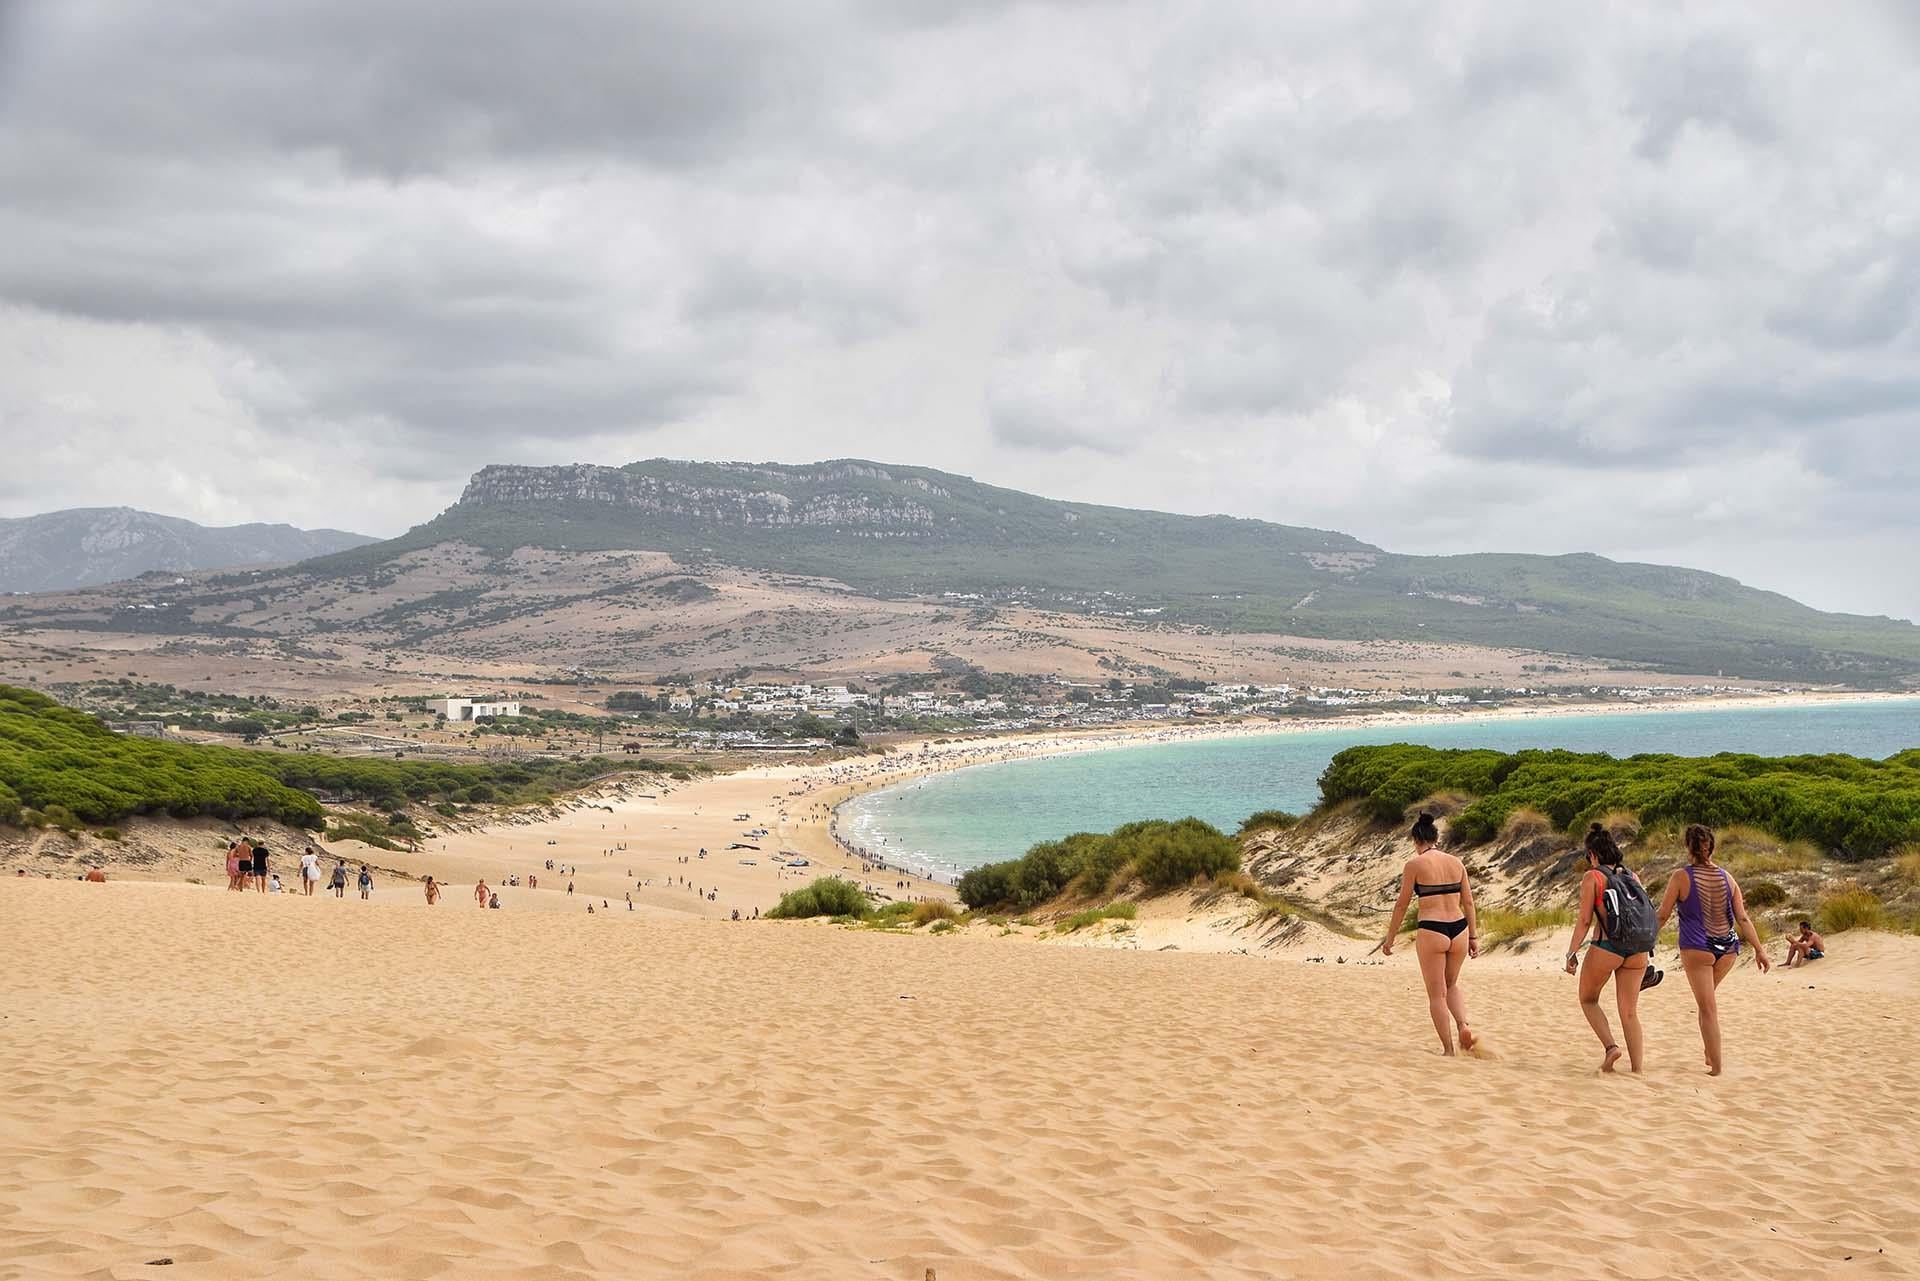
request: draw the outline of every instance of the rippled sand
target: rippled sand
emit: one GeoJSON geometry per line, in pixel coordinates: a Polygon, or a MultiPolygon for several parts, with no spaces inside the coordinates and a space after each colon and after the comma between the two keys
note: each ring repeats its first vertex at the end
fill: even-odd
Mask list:
{"type": "Polygon", "coordinates": [[[1725,988],[1730,1075],[1706,1080],[1685,988],[1672,982],[1649,997],[1650,1076],[1602,1079],[1567,980],[1509,965],[1469,969],[1474,1014],[1498,1061],[1438,1059],[1412,965],[1332,966],[1287,959],[1042,947],[1018,937],[889,937],[809,925],[483,912],[468,906],[249,896],[178,884],[1,882],[0,1277],[822,1277],[1140,1277],[1893,1276],[1920,1274],[1920,1085],[1914,1015],[1920,952],[1911,939],[1842,938],[1839,958],[1786,978],[1738,971],[1725,988]]]}

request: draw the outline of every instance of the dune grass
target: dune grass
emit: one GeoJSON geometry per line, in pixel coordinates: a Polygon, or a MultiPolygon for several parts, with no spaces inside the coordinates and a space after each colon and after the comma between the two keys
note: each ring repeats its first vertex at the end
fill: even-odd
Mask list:
{"type": "Polygon", "coordinates": [[[1242,839],[1264,831],[1282,831],[1290,829],[1299,823],[1299,816],[1283,810],[1262,810],[1248,817],[1241,825],[1236,835],[1242,839]]]}
{"type": "Polygon", "coordinates": [[[938,899],[931,899],[913,904],[908,918],[915,927],[942,922],[955,922],[960,914],[949,901],[938,899]]]}
{"type": "Polygon", "coordinates": [[[1499,838],[1502,842],[1514,842],[1535,840],[1552,835],[1556,829],[1551,818],[1537,809],[1522,806],[1510,812],[1500,827],[1499,838]]]}
{"type": "Polygon", "coordinates": [[[1896,851],[1892,872],[1896,880],[1907,888],[1920,888],[1920,844],[1910,844],[1896,851]]]}
{"type": "Polygon", "coordinates": [[[1476,912],[1480,947],[1484,950],[1502,946],[1543,930],[1563,929],[1572,926],[1574,915],[1572,908],[1563,906],[1557,908],[1515,909],[1496,907],[1477,907],[1476,912]]]}
{"type": "Polygon", "coordinates": [[[1077,932],[1108,920],[1135,920],[1139,910],[1136,903],[1126,902],[1111,904],[1078,912],[1064,919],[1057,927],[1059,933],[1077,932]]]}
{"type": "Polygon", "coordinates": [[[1884,928],[1888,919],[1884,906],[1878,896],[1858,885],[1850,885],[1836,890],[1823,898],[1815,915],[1821,932],[1837,933],[1852,929],[1869,929],[1884,928]]]}

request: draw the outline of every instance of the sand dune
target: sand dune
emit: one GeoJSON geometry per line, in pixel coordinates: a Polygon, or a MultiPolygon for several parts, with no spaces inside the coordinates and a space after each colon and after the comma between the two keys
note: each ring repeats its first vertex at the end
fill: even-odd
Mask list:
{"type": "Polygon", "coordinates": [[[1772,979],[1742,969],[1725,989],[1730,1075],[1704,1079],[1686,991],[1670,984],[1649,998],[1650,1075],[1601,1079],[1567,979],[1498,965],[1469,972],[1477,1019],[1499,1060],[1446,1062],[1433,1055],[1412,961],[1365,968],[1237,956],[1040,947],[1023,938],[886,936],[815,925],[599,918],[234,894],[174,884],[0,881],[0,948],[8,989],[0,1036],[0,1277],[877,1277],[1162,1277],[1594,1275],[1908,1276],[1920,1271],[1920,1161],[1910,1144],[1920,1086],[1913,1012],[1920,960],[1912,940],[1846,938],[1840,960],[1772,979]]]}

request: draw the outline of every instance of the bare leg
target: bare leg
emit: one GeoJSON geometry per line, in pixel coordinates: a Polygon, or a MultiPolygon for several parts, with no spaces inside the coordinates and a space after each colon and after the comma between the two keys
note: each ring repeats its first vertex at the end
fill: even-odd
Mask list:
{"type": "Polygon", "coordinates": [[[1446,981],[1447,941],[1432,931],[1416,930],[1415,946],[1429,1003],[1430,1016],[1442,1045],[1444,1055],[1455,1055],[1446,981]]]}
{"type": "Polygon", "coordinates": [[[1606,1051],[1601,1071],[1611,1073],[1622,1052],[1614,1039],[1606,1017],[1599,1005],[1599,997],[1607,981],[1621,965],[1622,958],[1595,945],[1588,949],[1579,977],[1579,998],[1581,1010],[1606,1051]]]}
{"type": "Polygon", "coordinates": [[[1719,1075],[1723,1065],[1721,1038],[1715,991],[1715,965],[1710,953],[1696,950],[1683,950],[1682,959],[1688,981],[1696,1002],[1707,1068],[1710,1075],[1719,1075]]]}
{"type": "Polygon", "coordinates": [[[1460,974],[1467,958],[1467,937],[1463,934],[1451,940],[1445,959],[1446,1004],[1457,1028],[1459,1045],[1462,1049],[1471,1050],[1475,1040],[1468,1021],[1464,991],[1459,985],[1460,974]]]}
{"type": "Polygon", "coordinates": [[[1641,990],[1641,979],[1648,962],[1647,955],[1643,953],[1622,961],[1615,978],[1614,987],[1623,1038],[1632,1073],[1638,1073],[1642,1070],[1643,1034],[1638,1009],[1641,990]]]}

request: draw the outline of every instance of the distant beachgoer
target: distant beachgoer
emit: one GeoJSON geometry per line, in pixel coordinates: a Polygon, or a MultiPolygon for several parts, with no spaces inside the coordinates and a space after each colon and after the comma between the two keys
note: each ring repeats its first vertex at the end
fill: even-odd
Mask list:
{"type": "Polygon", "coordinates": [[[98,867],[90,867],[83,879],[88,882],[95,883],[105,883],[107,878],[102,869],[98,867]]]}
{"type": "Polygon", "coordinates": [[[1418,899],[1415,945],[1428,998],[1430,1015],[1446,1056],[1455,1055],[1454,1029],[1457,1024],[1459,1048],[1470,1050],[1476,1041],[1468,1020],[1464,994],[1458,982],[1465,960],[1478,955],[1476,917],[1469,876],[1460,858],[1437,849],[1439,834],[1434,816],[1422,812],[1410,831],[1416,853],[1404,866],[1399,894],[1382,945],[1382,955],[1391,956],[1394,942],[1412,899],[1418,899]]]}
{"type": "Polygon", "coordinates": [[[302,856],[300,862],[301,875],[303,886],[303,895],[312,896],[321,877],[320,859],[312,847],[308,846],[302,856]]]}
{"type": "Polygon", "coordinates": [[[1684,832],[1690,863],[1671,874],[1657,917],[1662,928],[1677,907],[1679,914],[1679,943],[1683,967],[1695,998],[1708,1075],[1720,1075],[1724,1064],[1721,1030],[1718,1019],[1716,988],[1737,963],[1741,937],[1753,947],[1756,966],[1765,974],[1772,964],[1748,915],[1740,888],[1731,874],[1714,862],[1717,841],[1711,829],[1695,823],[1684,832]]]}
{"type": "Polygon", "coordinates": [[[1566,960],[1566,973],[1573,974],[1579,966],[1579,1001],[1582,1012],[1603,1047],[1602,1071],[1611,1073],[1623,1053],[1598,1002],[1609,977],[1614,979],[1615,997],[1631,1071],[1642,1071],[1643,1037],[1638,1011],[1639,996],[1657,929],[1652,920],[1651,904],[1638,878],[1626,866],[1617,844],[1605,829],[1594,823],[1583,841],[1589,870],[1582,876],[1577,917],[1566,960]],[[1579,954],[1591,931],[1594,939],[1582,965],[1579,954]]]}
{"type": "Polygon", "coordinates": [[[487,905],[490,895],[490,891],[483,879],[476,883],[474,894],[477,906],[484,909],[487,905]]]}
{"type": "Polygon", "coordinates": [[[424,895],[427,905],[431,906],[436,905],[440,897],[440,888],[432,876],[428,875],[425,879],[424,895]]]}
{"type": "MultiPolygon", "coordinates": [[[[242,889],[241,880],[241,858],[240,841],[236,838],[228,847],[226,862],[226,868],[229,881],[227,889],[231,891],[242,889]]],[[[250,849],[248,855],[248,864],[250,868],[250,849]]]]}
{"type": "Polygon", "coordinates": [[[276,872],[270,876],[269,893],[278,894],[283,892],[283,887],[280,878],[276,872]]]}
{"type": "Polygon", "coordinates": [[[1799,933],[1789,938],[1789,953],[1786,963],[1789,969],[1812,960],[1822,959],[1825,955],[1824,941],[1821,935],[1814,931],[1810,921],[1804,919],[1799,922],[1799,933]]]}
{"type": "Polygon", "coordinates": [[[567,894],[571,896],[574,892],[574,883],[570,880],[567,887],[567,894]]]}
{"type": "Polygon", "coordinates": [[[363,863],[358,871],[357,882],[359,897],[363,900],[368,900],[373,883],[373,878],[367,866],[363,863]]]}
{"type": "Polygon", "coordinates": [[[529,889],[537,889],[538,883],[537,874],[529,874],[528,885],[529,889]]]}
{"type": "Polygon", "coordinates": [[[267,892],[267,882],[269,875],[269,852],[264,842],[253,840],[251,844],[251,873],[259,891],[263,893],[267,892]]]}
{"type": "Polygon", "coordinates": [[[348,876],[344,860],[338,860],[331,874],[330,885],[334,892],[336,898],[343,898],[348,876]]]}
{"type": "Polygon", "coordinates": [[[499,909],[501,905],[499,896],[495,893],[490,894],[486,907],[493,909],[499,909]]]}

